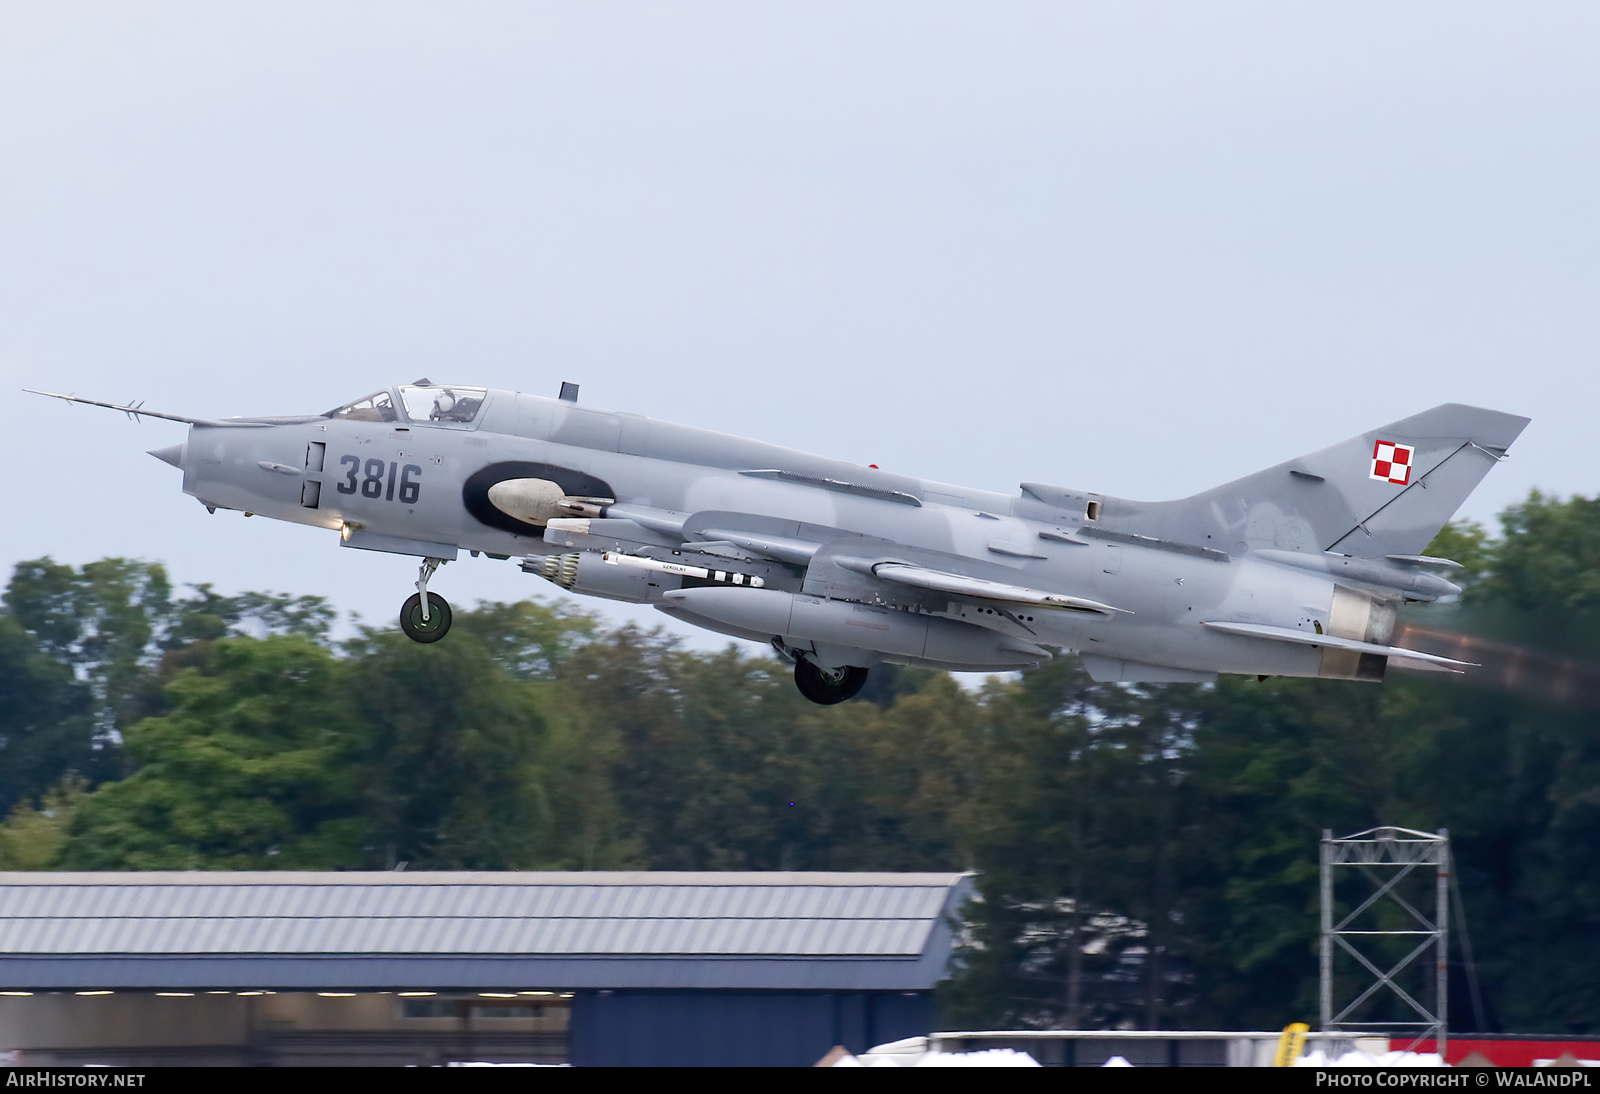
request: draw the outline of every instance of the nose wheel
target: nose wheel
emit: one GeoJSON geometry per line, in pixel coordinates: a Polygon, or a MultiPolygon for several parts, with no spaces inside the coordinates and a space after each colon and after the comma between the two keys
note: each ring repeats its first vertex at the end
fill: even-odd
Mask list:
{"type": "Polygon", "coordinates": [[[427,590],[428,581],[444,559],[426,558],[421,565],[416,586],[418,591],[406,600],[401,609],[399,622],[403,633],[414,642],[431,643],[440,640],[448,633],[452,622],[452,611],[447,601],[442,597],[427,590]]]}

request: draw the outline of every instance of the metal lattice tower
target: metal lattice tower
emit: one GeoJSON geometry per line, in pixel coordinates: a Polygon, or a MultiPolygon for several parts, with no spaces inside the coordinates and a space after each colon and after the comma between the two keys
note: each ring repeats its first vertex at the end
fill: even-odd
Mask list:
{"type": "Polygon", "coordinates": [[[1432,834],[1396,827],[1380,827],[1338,839],[1325,829],[1320,846],[1321,928],[1320,1018],[1324,1032],[1393,1030],[1417,1030],[1413,1044],[1432,1037],[1441,1056],[1446,1051],[1448,1010],[1447,969],[1450,850],[1447,829],[1432,834]],[[1335,870],[1363,876],[1376,888],[1336,923],[1334,917],[1335,870]],[[1366,985],[1336,1012],[1333,972],[1336,948],[1350,955],[1371,978],[1358,978],[1356,986],[1366,985]],[[1395,1021],[1370,1021],[1351,1018],[1360,1008],[1386,990],[1414,1016],[1395,1021]],[[1434,867],[1434,910],[1431,919],[1416,906],[1426,907],[1426,899],[1408,899],[1399,886],[1404,880],[1425,867],[1434,867]],[[1371,951],[1388,939],[1416,941],[1386,969],[1372,959],[1371,951]],[[1400,926],[1386,928],[1380,915],[1397,904],[1411,917],[1400,926]],[[1432,1010],[1426,1004],[1427,971],[1420,959],[1431,951],[1433,955],[1432,1010]],[[1408,991],[1403,980],[1415,986],[1420,978],[1424,990],[1408,991]],[[1409,969],[1417,970],[1409,977],[1402,975],[1409,969]]]}

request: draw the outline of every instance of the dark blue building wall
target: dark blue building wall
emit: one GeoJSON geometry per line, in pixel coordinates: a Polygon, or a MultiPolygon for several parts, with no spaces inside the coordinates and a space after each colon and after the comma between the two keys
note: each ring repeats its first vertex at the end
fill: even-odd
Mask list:
{"type": "Polygon", "coordinates": [[[569,1037],[570,1062],[580,1066],[810,1066],[837,1044],[858,1053],[874,1045],[931,1032],[935,1019],[931,992],[867,991],[815,992],[784,991],[648,990],[579,991],[573,999],[569,1037]]]}

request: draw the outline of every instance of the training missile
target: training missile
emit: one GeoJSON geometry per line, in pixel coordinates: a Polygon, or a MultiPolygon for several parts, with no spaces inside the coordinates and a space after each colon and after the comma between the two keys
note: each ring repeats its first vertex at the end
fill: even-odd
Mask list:
{"type": "Polygon", "coordinates": [[[753,588],[762,588],[765,583],[761,577],[730,571],[725,571],[615,552],[604,552],[601,557],[606,564],[633,568],[686,577],[725,582],[735,585],[747,585],[753,588]]]}

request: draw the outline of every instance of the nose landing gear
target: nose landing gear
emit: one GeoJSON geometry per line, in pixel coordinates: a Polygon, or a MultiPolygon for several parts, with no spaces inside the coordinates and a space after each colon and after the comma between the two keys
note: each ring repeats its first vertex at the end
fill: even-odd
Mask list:
{"type": "Polygon", "coordinates": [[[444,560],[430,557],[423,560],[416,585],[418,591],[405,601],[400,612],[400,627],[409,639],[421,643],[431,643],[442,639],[449,630],[452,622],[451,608],[444,598],[427,590],[428,581],[444,560]]]}

